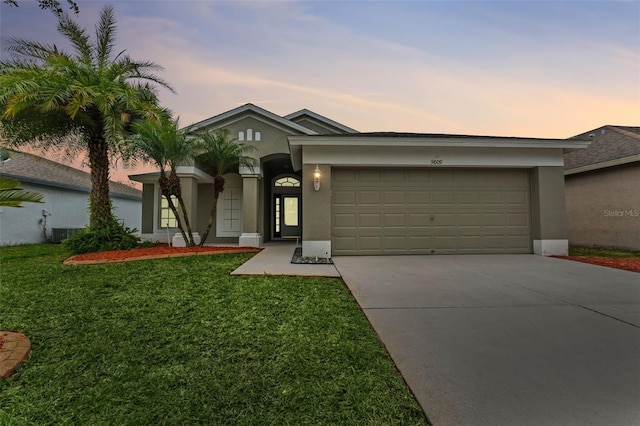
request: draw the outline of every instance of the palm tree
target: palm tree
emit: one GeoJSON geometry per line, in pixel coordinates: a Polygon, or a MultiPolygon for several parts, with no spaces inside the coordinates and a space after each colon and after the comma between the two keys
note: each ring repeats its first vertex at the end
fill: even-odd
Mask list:
{"type": "Polygon", "coordinates": [[[134,135],[128,139],[130,153],[127,155],[140,158],[147,163],[153,163],[160,168],[159,184],[162,195],[166,198],[167,202],[177,221],[178,226],[186,244],[194,247],[193,235],[188,215],[182,195],[180,180],[176,172],[177,166],[193,159],[194,152],[192,143],[187,140],[187,131],[179,130],[178,121],[162,120],[149,120],[134,122],[133,127],[134,135]],[[172,196],[176,197],[179,203],[184,221],[184,225],[177,208],[173,202],[172,196]],[[170,173],[167,178],[167,169],[170,173]]]}
{"type": "Polygon", "coordinates": [[[33,144],[37,146],[74,148],[72,134],[80,138],[82,148],[88,153],[92,186],[89,202],[90,227],[94,229],[106,228],[115,221],[109,196],[109,158],[121,151],[123,134],[135,118],[159,117],[167,113],[157,105],[156,85],[172,90],[169,85],[152,73],[162,68],[154,63],[133,61],[124,51],[114,55],[115,23],[113,8],[107,5],[101,12],[94,40],[66,14],[59,16],[58,31],[73,45],[73,54],[64,52],[54,45],[20,39],[11,39],[8,50],[17,56],[0,62],[0,129],[14,145],[33,144]]]}
{"type": "Polygon", "coordinates": [[[15,207],[22,207],[22,202],[41,202],[44,197],[43,195],[37,192],[25,190],[19,187],[20,183],[19,181],[11,178],[4,177],[0,177],[0,206],[15,207]]]}
{"type": "Polygon", "coordinates": [[[214,178],[214,195],[207,227],[202,237],[200,245],[204,245],[211,228],[215,220],[219,194],[224,191],[225,180],[223,175],[236,170],[240,167],[248,167],[252,169],[256,163],[255,159],[247,155],[250,151],[256,150],[254,146],[249,145],[235,141],[230,136],[230,132],[226,129],[218,129],[198,135],[198,142],[199,148],[205,152],[196,158],[205,165],[209,166],[212,170],[214,178]]]}

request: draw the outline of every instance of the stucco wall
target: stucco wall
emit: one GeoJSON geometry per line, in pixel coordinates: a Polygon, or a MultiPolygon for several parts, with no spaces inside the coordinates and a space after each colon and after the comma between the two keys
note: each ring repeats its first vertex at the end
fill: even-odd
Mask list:
{"type": "Polygon", "coordinates": [[[243,142],[249,145],[255,146],[256,150],[250,152],[250,156],[258,160],[262,157],[276,153],[289,153],[289,148],[287,140],[287,136],[293,134],[282,129],[275,128],[272,123],[267,123],[252,117],[246,117],[230,123],[223,123],[219,126],[229,130],[231,138],[238,139],[238,133],[241,131],[245,133],[245,139],[243,142]],[[247,134],[247,129],[252,129],[254,140],[250,141],[246,140],[247,134]],[[260,141],[255,141],[256,132],[260,132],[261,136],[260,141]]]}
{"type": "MultiPolygon", "coordinates": [[[[24,203],[22,208],[0,207],[0,245],[7,245],[44,242],[43,230],[39,223],[40,219],[43,219],[43,209],[52,214],[46,218],[47,233],[51,236],[51,228],[82,228],[89,223],[88,200],[89,193],[26,183],[21,183],[22,188],[39,192],[44,195],[44,203],[24,203]]],[[[112,197],[115,216],[124,221],[125,226],[141,229],[142,201],[112,197]]]]}
{"type": "Polygon", "coordinates": [[[638,187],[640,180],[640,163],[605,169],[597,171],[565,176],[566,207],[567,211],[569,242],[574,245],[601,246],[640,249],[640,191],[638,187]]]}

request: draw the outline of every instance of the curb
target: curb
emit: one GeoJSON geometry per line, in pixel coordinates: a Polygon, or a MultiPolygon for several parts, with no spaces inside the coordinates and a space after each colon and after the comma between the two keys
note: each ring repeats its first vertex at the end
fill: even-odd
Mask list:
{"type": "Polygon", "coordinates": [[[63,265],[88,265],[99,264],[118,263],[142,260],[158,259],[167,258],[193,256],[239,253],[257,253],[262,250],[259,248],[234,248],[212,251],[173,253],[169,253],[154,255],[148,255],[138,256],[121,259],[111,259],[89,260],[75,260],[71,257],[63,261],[63,265]]]}
{"type": "Polygon", "coordinates": [[[24,335],[20,333],[9,331],[0,331],[0,335],[4,338],[4,342],[0,350],[0,380],[4,380],[14,374],[18,367],[25,361],[29,354],[30,350],[30,340],[24,335]]]}

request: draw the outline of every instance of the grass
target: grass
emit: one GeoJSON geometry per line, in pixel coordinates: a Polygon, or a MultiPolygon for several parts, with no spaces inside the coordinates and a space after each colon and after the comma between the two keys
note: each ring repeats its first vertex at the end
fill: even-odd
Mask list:
{"type": "Polygon", "coordinates": [[[89,424],[93,425],[190,424],[225,425],[424,425],[426,419],[363,315],[341,281],[333,279],[305,279],[285,277],[230,277],[228,273],[252,256],[248,254],[201,256],[76,267],[60,264],[67,254],[61,246],[37,245],[0,248],[0,328],[23,331],[32,341],[31,356],[12,378],[0,382],[0,425],[89,424]]]}
{"type": "Polygon", "coordinates": [[[640,250],[631,250],[614,248],[596,247],[570,246],[569,253],[570,256],[590,256],[595,257],[618,258],[629,258],[640,257],[640,250]]]}

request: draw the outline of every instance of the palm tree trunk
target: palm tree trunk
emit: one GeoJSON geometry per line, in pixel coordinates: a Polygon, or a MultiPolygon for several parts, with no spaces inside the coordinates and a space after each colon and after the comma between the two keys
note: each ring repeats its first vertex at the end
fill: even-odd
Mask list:
{"type": "Polygon", "coordinates": [[[90,227],[94,229],[103,229],[114,223],[115,219],[112,213],[112,204],[109,195],[109,168],[108,145],[101,130],[91,132],[89,136],[88,149],[91,181],[92,185],[91,192],[89,199],[90,221],[90,227]]]}
{"type": "Polygon", "coordinates": [[[211,229],[216,216],[217,208],[217,204],[220,192],[223,192],[225,180],[222,176],[218,175],[214,179],[214,195],[213,202],[211,207],[210,214],[207,227],[201,239],[200,246],[203,246],[211,229]]]}
{"type": "Polygon", "coordinates": [[[178,225],[178,227],[185,242],[186,247],[187,246],[192,246],[193,244],[193,239],[189,240],[186,234],[183,226],[181,221],[179,213],[172,200],[170,196],[167,197],[167,199],[169,206],[175,217],[178,225]]]}
{"type": "Polygon", "coordinates": [[[180,205],[182,212],[183,212],[184,222],[189,239],[187,246],[195,246],[195,244],[193,234],[190,223],[188,215],[184,201],[181,195],[178,197],[178,201],[180,205]]]}
{"type": "MultiPolygon", "coordinates": [[[[173,202],[171,195],[172,195],[171,191],[169,187],[169,182],[163,169],[160,170],[160,176],[158,181],[160,186],[161,193],[166,199],[170,209],[173,213],[182,236],[185,242],[185,245],[189,246],[193,245],[193,237],[190,241],[186,234],[183,226],[181,220],[180,215],[178,211],[173,202]]],[[[167,242],[170,244],[170,241],[167,242]]]]}

